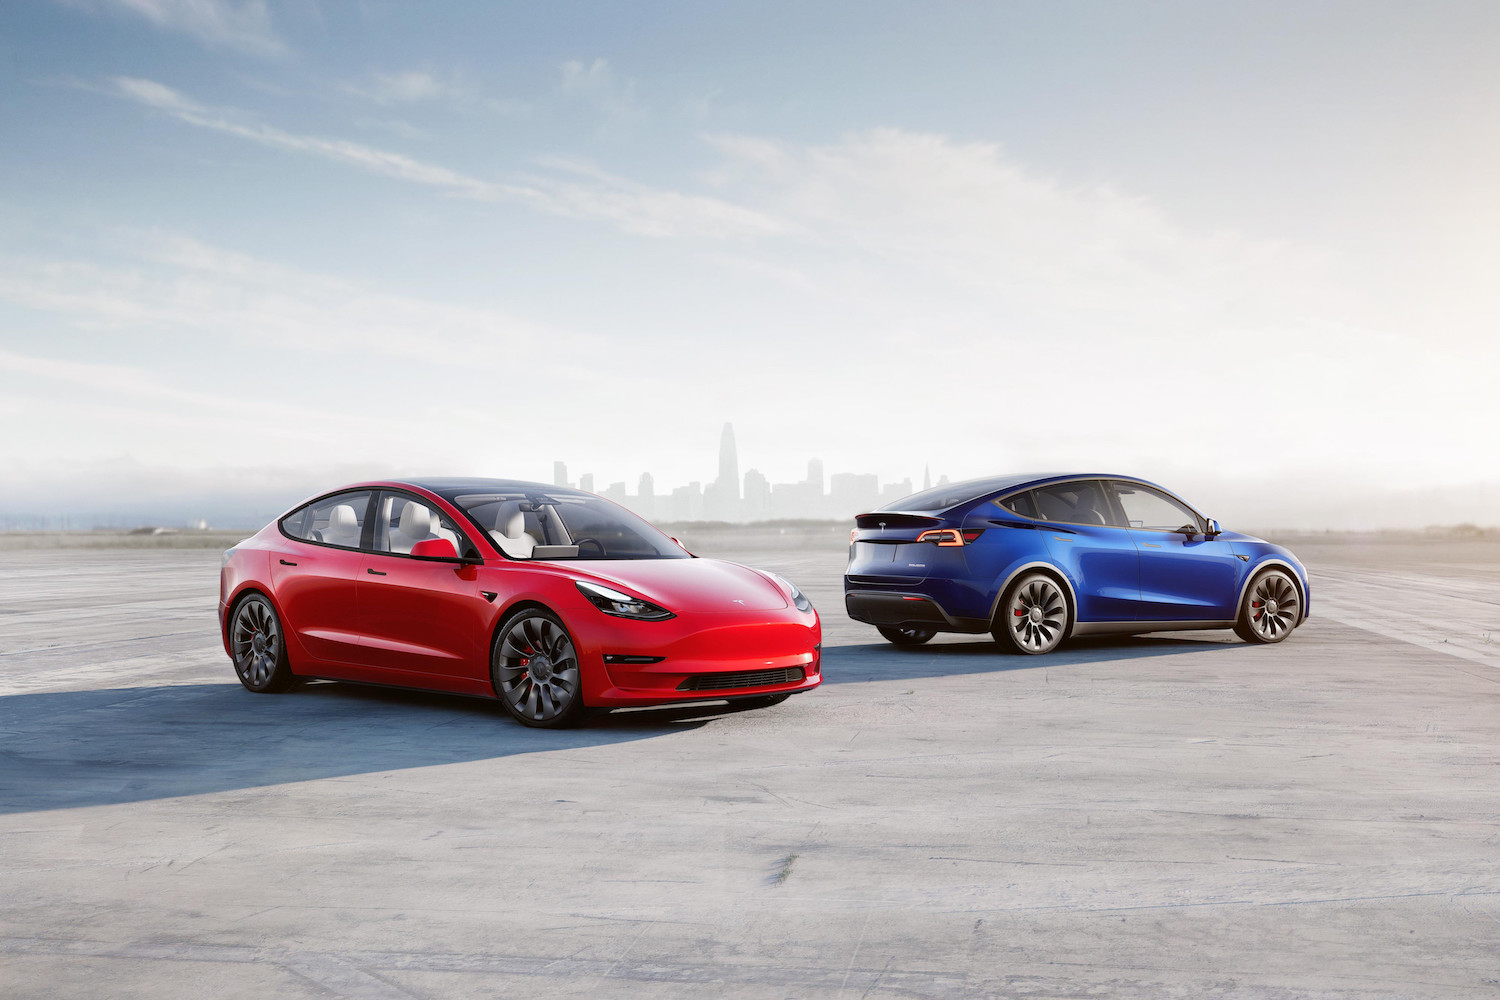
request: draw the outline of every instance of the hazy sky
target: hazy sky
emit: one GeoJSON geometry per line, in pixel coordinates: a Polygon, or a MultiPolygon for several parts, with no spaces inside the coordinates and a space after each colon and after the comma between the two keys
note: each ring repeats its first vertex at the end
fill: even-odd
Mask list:
{"type": "Polygon", "coordinates": [[[1344,484],[1378,490],[1500,480],[1500,7],[1492,3],[775,3],[423,4],[185,0],[41,0],[0,5],[0,470],[11,510],[75,489],[202,489],[207,482],[301,489],[397,471],[549,478],[554,458],[604,484],[652,470],[660,488],[713,476],[720,425],[735,422],[741,466],[794,481],[814,454],[829,468],[920,478],[924,462],[956,479],[1012,469],[1090,467],[1142,474],[1253,513],[1257,480],[1324,495],[1344,484]]]}

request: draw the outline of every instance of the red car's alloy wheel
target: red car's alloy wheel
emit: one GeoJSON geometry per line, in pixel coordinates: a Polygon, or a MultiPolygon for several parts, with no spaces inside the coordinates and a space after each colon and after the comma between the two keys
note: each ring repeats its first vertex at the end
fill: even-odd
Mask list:
{"type": "Polygon", "coordinates": [[[496,691],[505,707],[517,719],[528,726],[551,727],[565,725],[575,720],[582,711],[581,680],[578,659],[572,641],[562,623],[549,613],[538,609],[523,609],[507,621],[499,632],[492,659],[492,674],[496,691]]]}
{"type": "Polygon", "coordinates": [[[265,693],[281,691],[290,686],[294,678],[287,663],[280,623],[274,609],[266,598],[253,593],[238,604],[230,627],[230,641],[236,673],[243,685],[252,692],[265,693]]]}

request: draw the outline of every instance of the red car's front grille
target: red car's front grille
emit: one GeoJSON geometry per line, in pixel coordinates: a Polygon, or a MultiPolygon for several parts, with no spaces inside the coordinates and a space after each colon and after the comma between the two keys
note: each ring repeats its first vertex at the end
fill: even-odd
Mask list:
{"type": "Polygon", "coordinates": [[[798,682],[804,679],[805,673],[802,667],[790,667],[761,670],[698,674],[688,676],[678,687],[678,691],[719,691],[759,687],[798,682]]]}

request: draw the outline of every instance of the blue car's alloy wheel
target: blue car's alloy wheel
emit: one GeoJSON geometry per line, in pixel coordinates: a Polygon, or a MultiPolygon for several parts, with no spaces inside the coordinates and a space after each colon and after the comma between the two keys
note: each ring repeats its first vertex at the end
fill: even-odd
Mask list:
{"type": "Polygon", "coordinates": [[[1258,575],[1247,589],[1235,630],[1245,641],[1257,643],[1276,643],[1284,640],[1298,624],[1300,617],[1300,601],[1296,585],[1285,572],[1278,569],[1270,569],[1258,575]]]}
{"type": "Polygon", "coordinates": [[[1043,573],[1029,573],[1015,582],[1001,603],[994,626],[993,634],[1002,647],[1022,654],[1039,654],[1049,652],[1058,646],[1067,633],[1070,614],[1067,596],[1053,578],[1043,573]]]}

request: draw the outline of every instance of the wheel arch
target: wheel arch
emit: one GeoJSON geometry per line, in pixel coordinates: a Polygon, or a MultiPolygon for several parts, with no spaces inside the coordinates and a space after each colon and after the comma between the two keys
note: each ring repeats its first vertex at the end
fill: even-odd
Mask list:
{"type": "Polygon", "coordinates": [[[1308,604],[1307,589],[1299,571],[1286,560],[1273,556],[1269,556],[1250,567],[1239,589],[1234,608],[1235,621],[1238,621],[1242,614],[1245,595],[1250,585],[1264,570],[1275,568],[1286,572],[1297,591],[1300,605],[1297,625],[1299,626],[1308,618],[1308,604]]]}
{"type": "Polygon", "coordinates": [[[271,588],[263,585],[254,580],[245,580],[233,591],[226,602],[226,612],[221,629],[221,636],[226,653],[233,659],[233,652],[230,644],[229,633],[236,612],[243,601],[253,595],[265,598],[271,605],[280,626],[287,667],[293,675],[297,675],[292,650],[294,646],[301,652],[297,637],[271,588]]]}
{"type": "Polygon", "coordinates": [[[1078,619],[1078,600],[1072,583],[1065,574],[1053,563],[1041,561],[1031,561],[1014,568],[1006,577],[997,590],[991,608],[989,619],[993,627],[1001,603],[1015,581],[1028,572],[1039,571],[1059,582],[1067,591],[1069,603],[1069,623],[1064,638],[1070,637],[1078,619]]]}
{"type": "Polygon", "coordinates": [[[264,597],[270,602],[280,622],[284,633],[289,630],[285,614],[270,588],[254,580],[246,580],[241,582],[225,601],[226,614],[220,630],[227,650],[229,639],[229,632],[234,614],[241,602],[247,597],[254,594],[264,597]]]}

